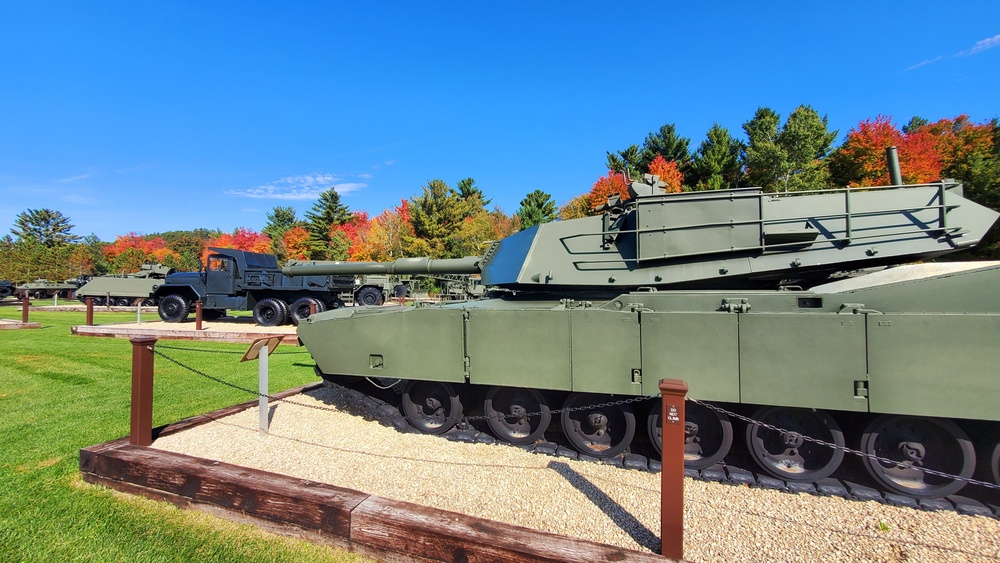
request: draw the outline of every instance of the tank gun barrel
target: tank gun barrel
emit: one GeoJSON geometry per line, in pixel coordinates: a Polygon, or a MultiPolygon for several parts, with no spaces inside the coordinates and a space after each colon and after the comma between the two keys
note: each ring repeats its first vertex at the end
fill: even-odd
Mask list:
{"type": "Polygon", "coordinates": [[[431,274],[476,274],[481,272],[479,264],[482,257],[476,256],[468,256],[463,258],[451,259],[433,259],[424,257],[414,258],[402,258],[392,262],[353,262],[331,261],[290,261],[282,269],[283,273],[290,276],[323,275],[408,275],[431,274]]]}

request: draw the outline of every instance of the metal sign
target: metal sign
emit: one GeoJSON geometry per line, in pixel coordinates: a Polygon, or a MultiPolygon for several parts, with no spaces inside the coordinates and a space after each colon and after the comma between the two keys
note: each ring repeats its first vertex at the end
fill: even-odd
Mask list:
{"type": "Polygon", "coordinates": [[[266,337],[255,340],[240,360],[242,362],[258,359],[260,355],[261,350],[266,348],[266,355],[270,355],[281,341],[282,337],[278,336],[266,337]]]}

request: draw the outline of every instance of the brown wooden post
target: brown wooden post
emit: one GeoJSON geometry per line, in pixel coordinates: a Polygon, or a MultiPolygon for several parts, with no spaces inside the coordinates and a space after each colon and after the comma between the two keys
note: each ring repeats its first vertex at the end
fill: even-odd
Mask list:
{"type": "Polygon", "coordinates": [[[30,302],[26,292],[22,300],[22,323],[29,323],[29,312],[30,302]]]}
{"type": "Polygon", "coordinates": [[[662,428],[661,509],[661,555],[679,560],[683,558],[683,522],[684,480],[685,402],[688,386],[683,380],[663,379],[658,383],[662,401],[661,422],[662,428]]]}
{"type": "Polygon", "coordinates": [[[153,374],[153,348],[158,339],[151,337],[138,337],[129,339],[133,346],[132,361],[131,418],[130,443],[134,445],[147,446],[152,444],[153,374]]]}
{"type": "Polygon", "coordinates": [[[309,306],[309,316],[311,317],[317,314],[317,309],[316,304],[314,301],[310,301],[309,306]]]}
{"type": "Polygon", "coordinates": [[[196,327],[195,327],[198,331],[202,330],[202,318],[203,304],[201,300],[197,300],[195,303],[195,307],[196,317],[195,316],[196,327]]]}
{"type": "Polygon", "coordinates": [[[93,326],[94,322],[93,297],[86,297],[85,304],[86,302],[86,320],[85,322],[86,326],[93,326]]]}

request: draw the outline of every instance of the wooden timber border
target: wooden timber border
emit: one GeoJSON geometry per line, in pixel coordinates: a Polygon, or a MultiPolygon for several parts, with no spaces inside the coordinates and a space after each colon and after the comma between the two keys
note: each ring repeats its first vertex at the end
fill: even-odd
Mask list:
{"type": "MultiPolygon", "coordinates": [[[[227,519],[255,524],[273,532],[340,547],[383,561],[510,562],[519,561],[586,561],[661,562],[667,560],[656,554],[615,547],[381,497],[341,487],[132,444],[126,437],[86,448],[80,451],[80,471],[85,481],[128,493],[173,503],[179,507],[199,509],[227,519]]],[[[251,401],[154,429],[154,437],[176,433],[258,405],[251,401]]],[[[320,382],[281,393],[278,397],[287,397],[322,386],[320,382]]]]}
{"type": "Polygon", "coordinates": [[[284,331],[282,326],[273,331],[265,331],[241,330],[241,323],[214,321],[207,330],[196,330],[194,322],[180,323],[165,323],[157,321],[146,323],[126,323],[110,325],[76,325],[71,327],[71,334],[81,336],[94,336],[119,338],[152,337],[159,339],[174,339],[238,343],[249,343],[262,337],[281,336],[283,344],[297,344],[297,336],[294,330],[284,331]]]}

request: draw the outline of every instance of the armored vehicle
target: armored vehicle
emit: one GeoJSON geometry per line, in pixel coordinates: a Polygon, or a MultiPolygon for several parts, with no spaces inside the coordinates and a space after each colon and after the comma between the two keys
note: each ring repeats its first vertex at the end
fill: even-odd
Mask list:
{"type": "Polygon", "coordinates": [[[14,295],[16,290],[14,285],[11,281],[7,280],[0,280],[0,300],[10,296],[14,295]]]}
{"type": "Polygon", "coordinates": [[[485,299],[428,306],[325,311],[298,325],[298,337],[311,353],[319,376],[397,402],[410,425],[426,433],[445,433],[469,415],[482,415],[480,425],[504,441],[520,444],[558,438],[590,458],[609,458],[660,445],[658,380],[671,377],[688,382],[685,459],[688,468],[709,469],[736,454],[753,460],[764,472],[787,481],[819,482],[839,470],[846,446],[870,455],[863,464],[873,480],[886,489],[915,497],[941,497],[956,493],[975,472],[1000,484],[1000,376],[1000,348],[993,342],[1000,329],[1000,263],[918,263],[977,244],[999,214],[964,198],[961,184],[947,180],[931,184],[781,193],[750,189],[665,194],[654,176],[631,184],[629,201],[609,200],[601,215],[539,225],[493,243],[484,255],[450,260],[408,258],[385,264],[288,263],[283,272],[294,276],[357,272],[391,274],[479,274],[492,291],[485,299]]]}
{"type": "Polygon", "coordinates": [[[65,280],[64,282],[54,282],[41,278],[33,281],[16,287],[16,290],[19,294],[31,297],[35,299],[42,299],[57,296],[61,298],[66,298],[82,284],[82,280],[78,278],[65,280]]]}
{"type": "Polygon", "coordinates": [[[201,272],[179,272],[169,274],[150,294],[151,298],[157,300],[159,316],[166,322],[184,322],[193,311],[198,300],[203,303],[203,318],[210,320],[224,316],[227,309],[253,311],[254,322],[263,326],[280,325],[290,321],[296,323],[309,316],[311,307],[322,311],[343,306],[341,292],[354,290],[354,275],[326,275],[291,277],[283,275],[274,255],[220,248],[210,248],[207,265],[201,272]]]}
{"type": "Polygon", "coordinates": [[[377,275],[360,275],[355,278],[353,294],[354,303],[363,306],[382,305],[392,299],[404,298],[412,293],[416,281],[411,278],[399,276],[377,275]]]}
{"type": "Polygon", "coordinates": [[[138,272],[119,275],[113,275],[94,277],[76,291],[76,297],[84,303],[88,297],[92,299],[93,305],[109,305],[126,306],[138,303],[144,306],[156,306],[157,300],[151,296],[168,275],[174,273],[176,269],[160,264],[142,264],[138,272]]]}

